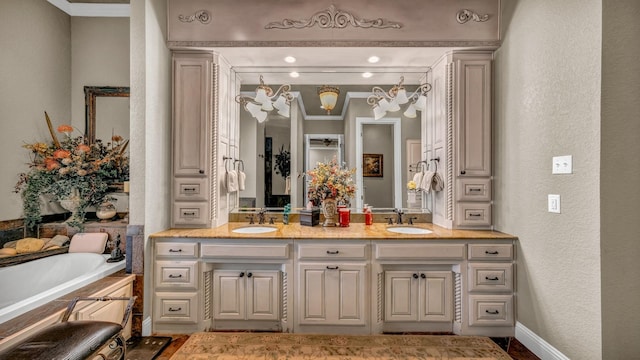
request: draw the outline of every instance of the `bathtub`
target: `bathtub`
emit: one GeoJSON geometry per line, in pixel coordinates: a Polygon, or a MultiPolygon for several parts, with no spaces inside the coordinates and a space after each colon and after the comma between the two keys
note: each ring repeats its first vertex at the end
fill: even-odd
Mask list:
{"type": "Polygon", "coordinates": [[[47,257],[16,265],[0,268],[0,324],[20,315],[57,298],[125,268],[125,261],[114,263],[107,263],[108,254],[83,253],[68,253],[47,257]]]}

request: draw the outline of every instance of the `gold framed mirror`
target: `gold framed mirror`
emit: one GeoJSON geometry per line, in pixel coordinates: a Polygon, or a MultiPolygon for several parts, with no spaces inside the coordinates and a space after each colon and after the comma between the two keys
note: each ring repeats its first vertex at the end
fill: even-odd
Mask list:
{"type": "MultiPolygon", "coordinates": [[[[96,86],[84,86],[85,100],[85,135],[89,143],[95,143],[98,126],[96,112],[97,108],[96,104],[99,97],[105,97],[109,98],[120,97],[130,97],[130,87],[96,86]]],[[[127,116],[127,128],[128,126],[128,114],[127,116]]],[[[128,102],[126,108],[127,110],[129,107],[128,102]]]]}

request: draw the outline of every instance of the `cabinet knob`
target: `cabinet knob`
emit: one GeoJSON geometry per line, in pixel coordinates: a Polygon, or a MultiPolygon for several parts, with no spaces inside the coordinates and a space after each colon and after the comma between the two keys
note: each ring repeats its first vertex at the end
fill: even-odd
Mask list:
{"type": "Polygon", "coordinates": [[[199,170],[199,174],[203,174],[206,172],[203,170],[199,170]]]}
{"type": "Polygon", "coordinates": [[[415,273],[411,276],[415,279],[418,279],[419,275],[418,277],[418,274],[415,273]]]}
{"type": "Polygon", "coordinates": [[[462,175],[465,175],[467,173],[465,172],[467,171],[464,170],[460,171],[461,176],[462,175]]]}
{"type": "Polygon", "coordinates": [[[423,279],[427,278],[426,277],[426,275],[424,274],[420,274],[420,277],[423,279]]]}
{"type": "Polygon", "coordinates": [[[251,278],[253,275],[250,271],[247,275],[248,278],[251,278]]]}
{"type": "Polygon", "coordinates": [[[245,273],[243,272],[242,271],[239,275],[239,277],[242,277],[240,278],[244,277],[245,273]]]}

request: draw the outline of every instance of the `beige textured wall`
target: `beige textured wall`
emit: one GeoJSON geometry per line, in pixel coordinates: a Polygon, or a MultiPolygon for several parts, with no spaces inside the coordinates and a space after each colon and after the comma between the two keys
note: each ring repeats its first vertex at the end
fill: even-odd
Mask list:
{"type": "Polygon", "coordinates": [[[498,230],[518,235],[516,320],[571,359],[600,359],[602,350],[600,263],[600,135],[601,1],[520,0],[503,2],[503,25],[506,29],[503,44],[495,55],[495,121],[494,125],[495,191],[494,221],[498,230]],[[573,154],[573,175],[551,175],[552,156],[573,154]],[[561,214],[547,213],[547,194],[561,194],[561,214]]]}
{"type": "MultiPolygon", "coordinates": [[[[129,18],[105,17],[71,17],[72,52],[72,91],[71,95],[72,113],[72,121],[75,127],[83,131],[85,130],[85,103],[84,86],[129,86],[130,77],[129,70],[130,66],[129,53],[129,18]]],[[[102,137],[105,142],[110,139],[102,137]]],[[[123,101],[127,99],[117,99],[123,101]]]]}
{"type": "Polygon", "coordinates": [[[600,170],[601,180],[600,198],[601,208],[602,303],[602,319],[603,359],[634,359],[640,356],[640,256],[640,211],[638,207],[640,203],[640,126],[640,40],[640,3],[636,0],[603,0],[602,69],[601,166],[600,170]]]}
{"type": "Polygon", "coordinates": [[[38,141],[51,141],[44,117],[44,110],[55,120],[69,119],[71,115],[71,50],[70,17],[46,1],[38,0],[2,0],[0,4],[0,117],[0,153],[12,156],[2,156],[0,176],[0,192],[2,199],[0,210],[0,221],[22,218],[22,201],[19,195],[12,192],[19,173],[27,171],[26,164],[29,160],[29,154],[21,145],[38,141]]]}

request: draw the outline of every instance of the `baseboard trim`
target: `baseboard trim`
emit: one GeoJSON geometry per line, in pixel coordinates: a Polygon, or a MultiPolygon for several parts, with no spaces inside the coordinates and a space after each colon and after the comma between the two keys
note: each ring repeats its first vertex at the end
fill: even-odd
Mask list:
{"type": "Polygon", "coordinates": [[[529,329],[519,322],[516,322],[515,331],[515,338],[537,356],[542,359],[556,360],[570,360],[570,359],[529,329]]]}
{"type": "Polygon", "coordinates": [[[152,322],[151,317],[147,317],[142,323],[142,336],[150,336],[151,334],[152,326],[152,322]]]}

